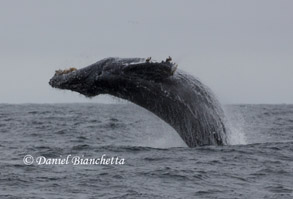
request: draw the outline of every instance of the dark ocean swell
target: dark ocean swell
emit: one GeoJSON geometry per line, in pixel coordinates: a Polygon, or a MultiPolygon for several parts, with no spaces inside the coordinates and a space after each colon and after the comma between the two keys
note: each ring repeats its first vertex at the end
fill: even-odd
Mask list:
{"type": "Polygon", "coordinates": [[[13,105],[1,104],[0,109],[0,153],[1,157],[0,184],[0,198],[293,198],[293,105],[231,105],[225,107],[232,131],[233,145],[188,148],[173,129],[152,114],[132,104],[116,104],[112,105],[94,104],[35,104],[13,105]],[[25,165],[23,160],[26,155],[30,155],[35,159],[41,156],[48,158],[63,158],[77,156],[85,158],[117,157],[125,160],[125,164],[121,165],[110,164],[80,165],[67,164],[59,165],[25,165]]]}

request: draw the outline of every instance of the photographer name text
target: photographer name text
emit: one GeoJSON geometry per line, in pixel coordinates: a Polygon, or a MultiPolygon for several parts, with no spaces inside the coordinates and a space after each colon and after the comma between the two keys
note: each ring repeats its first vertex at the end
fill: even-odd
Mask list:
{"type": "Polygon", "coordinates": [[[125,164],[125,160],[124,158],[114,157],[109,157],[104,154],[100,157],[96,158],[87,158],[83,156],[85,155],[77,156],[73,156],[70,154],[65,157],[61,156],[57,158],[49,158],[44,156],[40,156],[34,157],[32,155],[28,155],[24,156],[23,161],[24,165],[30,165],[34,164],[39,165],[70,165],[68,164],[75,165],[123,165],[125,164]]]}

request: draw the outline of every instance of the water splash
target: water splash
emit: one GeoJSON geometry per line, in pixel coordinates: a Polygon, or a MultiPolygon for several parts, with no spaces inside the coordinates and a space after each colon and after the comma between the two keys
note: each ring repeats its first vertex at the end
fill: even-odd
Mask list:
{"type": "Polygon", "coordinates": [[[229,128],[229,130],[227,134],[228,142],[228,144],[233,145],[242,145],[247,144],[247,139],[245,134],[244,123],[245,122],[243,117],[241,113],[231,106],[224,106],[223,108],[227,119],[226,124],[227,128],[229,128]]]}

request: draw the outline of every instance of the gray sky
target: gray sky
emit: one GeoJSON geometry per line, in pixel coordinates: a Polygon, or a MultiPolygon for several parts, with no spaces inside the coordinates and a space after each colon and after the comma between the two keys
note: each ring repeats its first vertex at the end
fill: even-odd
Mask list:
{"type": "Polygon", "coordinates": [[[112,56],[125,57],[146,57],[151,56],[157,60],[165,59],[169,54],[178,63],[180,68],[196,76],[212,89],[223,103],[293,103],[293,1],[287,0],[278,0],[209,1],[205,0],[191,1],[166,1],[160,0],[134,1],[62,1],[58,0],[42,1],[18,1],[8,0],[0,2],[0,88],[1,94],[0,103],[35,103],[68,102],[113,102],[113,98],[99,96],[89,100],[79,94],[68,91],[60,91],[52,88],[48,85],[48,81],[54,73],[55,69],[72,67],[81,68],[106,57],[112,56]]]}

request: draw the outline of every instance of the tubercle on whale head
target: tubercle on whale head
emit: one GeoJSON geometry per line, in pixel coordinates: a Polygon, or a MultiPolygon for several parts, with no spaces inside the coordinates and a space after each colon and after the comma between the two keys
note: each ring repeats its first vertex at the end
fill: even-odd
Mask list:
{"type": "Polygon", "coordinates": [[[176,64],[171,62],[171,58],[170,57],[165,60],[167,61],[158,62],[154,62],[150,61],[151,58],[146,59],[136,58],[108,58],[104,59],[84,68],[79,69],[73,68],[65,70],[57,70],[52,78],[51,78],[49,83],[52,87],[60,89],[66,89],[78,92],[84,95],[89,97],[101,94],[106,94],[110,91],[118,87],[122,80],[129,81],[138,81],[142,82],[149,81],[159,82],[173,75],[177,68],[176,64]]]}

